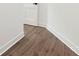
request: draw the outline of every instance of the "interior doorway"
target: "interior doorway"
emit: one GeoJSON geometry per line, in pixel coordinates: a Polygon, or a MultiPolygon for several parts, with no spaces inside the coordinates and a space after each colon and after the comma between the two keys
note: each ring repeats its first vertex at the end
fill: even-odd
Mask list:
{"type": "Polygon", "coordinates": [[[24,24],[35,25],[33,26],[38,26],[39,22],[38,17],[38,12],[39,4],[37,3],[25,3],[24,6],[24,24]]]}

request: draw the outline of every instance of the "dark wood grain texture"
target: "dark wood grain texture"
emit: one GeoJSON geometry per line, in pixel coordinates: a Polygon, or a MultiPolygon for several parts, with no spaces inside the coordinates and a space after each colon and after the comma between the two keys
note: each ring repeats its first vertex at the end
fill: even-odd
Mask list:
{"type": "Polygon", "coordinates": [[[42,27],[28,25],[24,25],[25,37],[22,39],[7,51],[1,56],[77,56],[77,54],[76,54],[63,43],[57,38],[46,29],[42,27]]]}

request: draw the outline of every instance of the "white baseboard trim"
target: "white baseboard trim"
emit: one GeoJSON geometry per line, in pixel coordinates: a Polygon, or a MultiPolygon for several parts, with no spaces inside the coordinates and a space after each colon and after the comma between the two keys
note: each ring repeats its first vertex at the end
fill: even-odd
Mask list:
{"type": "Polygon", "coordinates": [[[0,48],[0,55],[1,55],[9,49],[21,39],[24,37],[24,33],[22,32],[19,34],[8,42],[4,45],[1,47],[0,48]]]}
{"type": "Polygon", "coordinates": [[[30,18],[26,18],[24,22],[22,23],[27,24],[37,26],[37,24],[38,26],[37,21],[35,21],[35,20],[30,18]]]}
{"type": "Polygon", "coordinates": [[[73,51],[78,55],[79,55],[79,47],[70,41],[65,37],[61,35],[57,32],[56,31],[51,29],[48,25],[46,28],[53,34],[61,41],[73,51]]]}
{"type": "Polygon", "coordinates": [[[47,28],[46,27],[48,26],[42,24],[38,24],[38,26],[43,27],[47,28]]]}

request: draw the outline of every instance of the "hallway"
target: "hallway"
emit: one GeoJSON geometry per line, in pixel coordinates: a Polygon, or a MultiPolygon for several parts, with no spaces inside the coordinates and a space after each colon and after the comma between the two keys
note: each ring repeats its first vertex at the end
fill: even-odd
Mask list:
{"type": "Polygon", "coordinates": [[[76,54],[72,51],[63,43],[59,40],[52,34],[46,29],[42,27],[28,25],[24,25],[25,37],[22,39],[12,47],[6,52],[2,55],[5,56],[47,56],[45,55],[50,56],[76,56],[76,54]]]}

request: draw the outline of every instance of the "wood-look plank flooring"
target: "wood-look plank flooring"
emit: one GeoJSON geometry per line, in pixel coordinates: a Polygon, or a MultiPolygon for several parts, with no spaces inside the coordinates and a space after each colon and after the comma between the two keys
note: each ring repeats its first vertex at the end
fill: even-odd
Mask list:
{"type": "Polygon", "coordinates": [[[25,37],[22,39],[7,51],[1,56],[77,56],[77,54],[76,54],[71,50],[63,43],[57,38],[46,29],[42,27],[28,25],[24,25],[25,37]]]}

